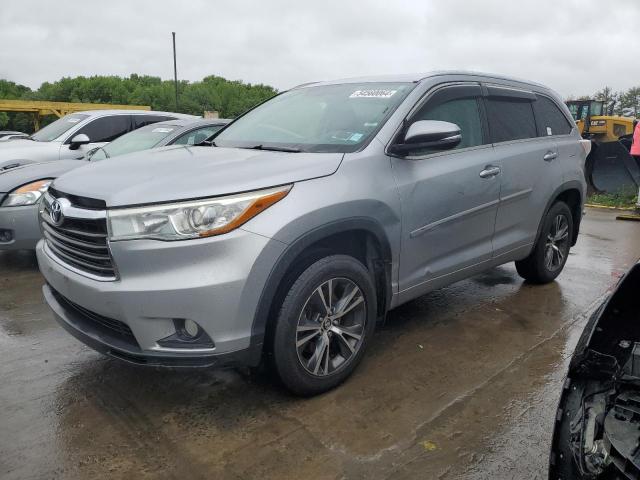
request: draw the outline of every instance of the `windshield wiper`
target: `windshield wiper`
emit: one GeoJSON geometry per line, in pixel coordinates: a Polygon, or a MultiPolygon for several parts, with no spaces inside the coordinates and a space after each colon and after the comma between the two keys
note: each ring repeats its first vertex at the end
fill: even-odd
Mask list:
{"type": "Polygon", "coordinates": [[[261,144],[251,147],[246,147],[250,149],[269,151],[278,151],[282,152],[299,153],[303,151],[301,149],[281,146],[266,146],[261,144]]]}

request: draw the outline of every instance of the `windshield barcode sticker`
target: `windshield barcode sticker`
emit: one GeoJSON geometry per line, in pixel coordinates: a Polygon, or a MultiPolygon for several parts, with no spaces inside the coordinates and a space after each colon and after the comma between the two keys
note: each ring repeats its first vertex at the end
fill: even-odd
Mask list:
{"type": "Polygon", "coordinates": [[[374,90],[357,90],[352,93],[349,98],[389,98],[395,94],[398,91],[396,90],[376,89],[374,90]]]}

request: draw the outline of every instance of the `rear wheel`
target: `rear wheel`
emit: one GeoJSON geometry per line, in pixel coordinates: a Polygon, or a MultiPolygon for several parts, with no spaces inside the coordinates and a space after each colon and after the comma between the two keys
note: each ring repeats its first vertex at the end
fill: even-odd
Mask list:
{"type": "Polygon", "coordinates": [[[292,285],[282,304],[276,323],[273,342],[273,359],[277,375],[288,389],[299,395],[312,395],[321,393],[338,385],[352,373],[361,359],[368,341],[375,327],[375,291],[370,273],[360,262],[351,257],[343,255],[333,255],[319,260],[306,269],[292,285]]]}
{"type": "Polygon", "coordinates": [[[545,217],[540,235],[529,257],[515,263],[518,274],[525,279],[534,283],[547,283],[553,281],[561,272],[567,260],[573,236],[573,220],[571,210],[564,202],[559,201],[550,208],[545,217]]]}

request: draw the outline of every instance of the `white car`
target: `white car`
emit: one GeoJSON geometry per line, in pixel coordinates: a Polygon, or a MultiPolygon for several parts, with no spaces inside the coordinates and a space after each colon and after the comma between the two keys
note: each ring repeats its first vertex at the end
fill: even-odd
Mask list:
{"type": "Polygon", "coordinates": [[[19,138],[25,138],[29,137],[29,135],[25,133],[16,131],[0,131],[0,142],[3,142],[19,138]]]}
{"type": "Polygon", "coordinates": [[[0,172],[15,167],[26,164],[68,159],[80,159],[90,150],[103,145],[126,133],[146,125],[166,120],[196,118],[195,116],[166,112],[159,112],[135,110],[96,110],[69,114],[48,125],[32,135],[24,139],[17,139],[7,142],[0,142],[0,172]]]}

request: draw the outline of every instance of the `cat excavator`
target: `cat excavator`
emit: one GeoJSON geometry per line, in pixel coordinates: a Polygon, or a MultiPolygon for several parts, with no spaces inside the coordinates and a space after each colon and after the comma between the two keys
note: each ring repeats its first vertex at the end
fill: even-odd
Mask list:
{"type": "Polygon", "coordinates": [[[566,102],[583,138],[590,140],[592,144],[591,151],[586,161],[585,170],[589,189],[589,193],[616,193],[627,190],[637,191],[640,186],[640,165],[629,153],[636,120],[632,117],[613,115],[614,102],[608,105],[603,101],[589,99],[587,100],[574,100],[566,102]]]}

